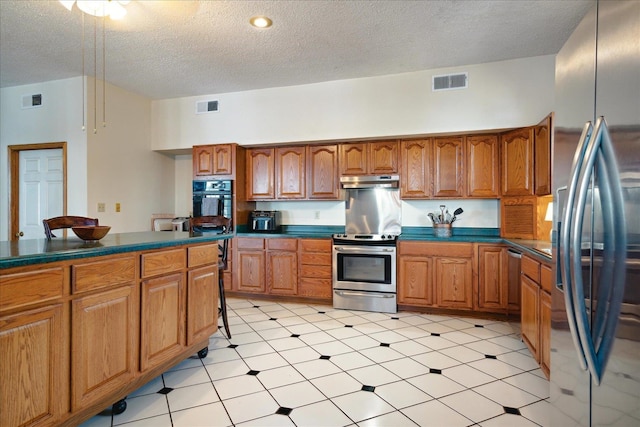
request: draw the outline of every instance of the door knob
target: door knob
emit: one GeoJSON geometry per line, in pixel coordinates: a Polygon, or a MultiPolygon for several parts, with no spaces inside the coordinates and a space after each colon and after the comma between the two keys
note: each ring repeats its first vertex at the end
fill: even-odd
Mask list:
{"type": "Polygon", "coordinates": [[[25,234],[21,231],[15,234],[16,239],[17,238],[23,237],[24,235],[25,234]]]}

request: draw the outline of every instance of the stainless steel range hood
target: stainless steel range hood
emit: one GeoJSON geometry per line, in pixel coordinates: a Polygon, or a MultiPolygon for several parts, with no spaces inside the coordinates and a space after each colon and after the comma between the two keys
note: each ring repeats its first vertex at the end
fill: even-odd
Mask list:
{"type": "Polygon", "coordinates": [[[378,188],[399,188],[399,175],[379,175],[375,176],[346,176],[340,178],[341,189],[355,189],[378,188]]]}

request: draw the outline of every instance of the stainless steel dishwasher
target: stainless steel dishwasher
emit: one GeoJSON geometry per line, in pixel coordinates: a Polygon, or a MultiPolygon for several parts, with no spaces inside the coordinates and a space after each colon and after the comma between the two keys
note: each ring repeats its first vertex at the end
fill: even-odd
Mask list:
{"type": "Polygon", "coordinates": [[[509,247],[508,251],[508,308],[509,314],[515,314],[520,312],[520,301],[521,297],[520,284],[521,262],[521,253],[509,247]]]}

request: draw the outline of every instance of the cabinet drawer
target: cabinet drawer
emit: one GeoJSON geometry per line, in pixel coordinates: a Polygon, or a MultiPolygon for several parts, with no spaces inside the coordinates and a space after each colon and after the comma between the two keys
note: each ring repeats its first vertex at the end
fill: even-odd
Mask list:
{"type": "Polygon", "coordinates": [[[332,284],[331,279],[313,278],[300,278],[298,289],[298,296],[304,297],[325,298],[331,298],[332,294],[332,284]]]}
{"type": "Polygon", "coordinates": [[[331,279],[331,265],[300,265],[300,273],[301,277],[307,277],[324,278],[331,279]]]}
{"type": "Polygon", "coordinates": [[[522,256],[521,261],[521,269],[522,273],[532,279],[536,284],[540,284],[540,263],[526,256],[522,256]]]}
{"type": "Polygon", "coordinates": [[[128,283],[132,283],[136,278],[135,260],[133,256],[128,256],[115,259],[111,259],[81,264],[72,266],[72,293],[78,293],[128,283]]]}
{"type": "Polygon", "coordinates": [[[63,267],[56,267],[33,272],[26,272],[10,274],[2,273],[0,277],[0,311],[11,309],[55,299],[63,296],[65,287],[65,271],[63,267]]]}
{"type": "Polygon", "coordinates": [[[551,293],[552,279],[552,270],[550,266],[542,264],[540,270],[540,282],[541,288],[550,294],[551,293]]]}
{"type": "Polygon", "coordinates": [[[185,249],[176,249],[150,253],[142,254],[142,277],[144,278],[176,271],[178,271],[186,267],[186,253],[185,249]]]}
{"type": "Polygon", "coordinates": [[[276,238],[272,239],[267,239],[267,248],[270,250],[295,251],[297,250],[297,239],[281,238],[276,238]]]}
{"type": "Polygon", "coordinates": [[[219,248],[218,249],[218,244],[211,244],[209,245],[197,246],[188,248],[188,265],[190,268],[193,267],[210,264],[217,264],[219,248]]]}
{"type": "Polygon", "coordinates": [[[473,246],[469,243],[455,243],[433,242],[428,243],[413,241],[402,241],[398,247],[398,252],[403,255],[424,256],[430,257],[435,256],[469,258],[473,258],[473,246]]]}
{"type": "Polygon", "coordinates": [[[331,247],[331,239],[300,239],[301,250],[305,252],[323,252],[330,253],[332,248],[331,247]]]}
{"type": "Polygon", "coordinates": [[[260,238],[247,238],[237,237],[237,249],[245,249],[264,250],[264,239],[260,238]]]}
{"type": "Polygon", "coordinates": [[[330,253],[302,253],[300,256],[300,263],[303,265],[324,266],[331,267],[332,260],[330,253]]]}

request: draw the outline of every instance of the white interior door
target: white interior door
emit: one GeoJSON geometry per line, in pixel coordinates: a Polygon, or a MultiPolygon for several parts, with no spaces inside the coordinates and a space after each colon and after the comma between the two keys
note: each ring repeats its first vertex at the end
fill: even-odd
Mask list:
{"type": "Polygon", "coordinates": [[[24,239],[43,238],[44,234],[42,219],[63,215],[64,180],[63,161],[63,149],[43,149],[41,150],[26,150],[20,152],[19,227],[24,239]]]}

